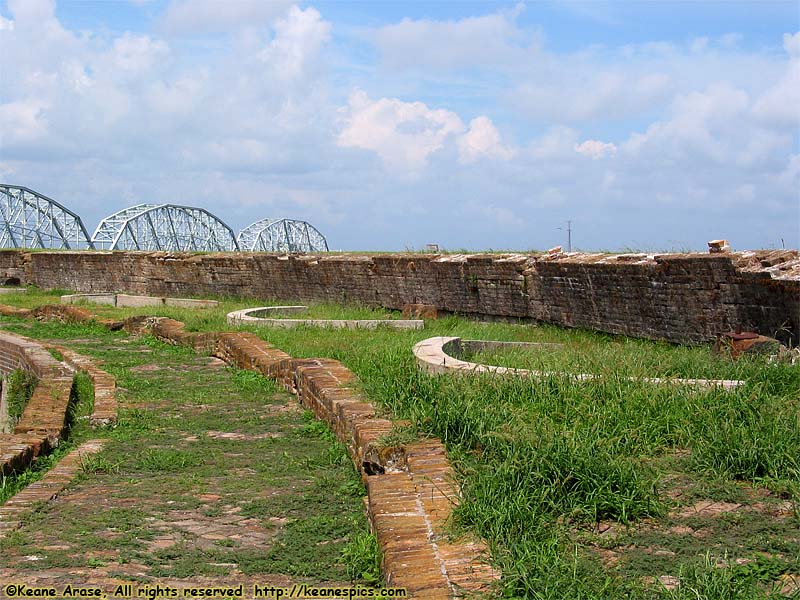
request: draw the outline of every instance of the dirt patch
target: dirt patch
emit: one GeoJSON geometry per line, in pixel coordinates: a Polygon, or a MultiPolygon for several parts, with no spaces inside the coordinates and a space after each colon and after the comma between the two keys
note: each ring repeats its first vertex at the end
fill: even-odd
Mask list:
{"type": "Polygon", "coordinates": [[[219,507],[218,515],[210,516],[200,510],[176,510],[168,512],[164,519],[152,522],[152,526],[164,533],[153,539],[151,543],[161,548],[168,547],[184,540],[187,536],[192,546],[207,550],[221,546],[221,542],[228,541],[231,546],[266,549],[275,535],[276,529],[268,530],[261,526],[261,519],[242,515],[240,507],[228,506],[219,507]]]}
{"type": "Polygon", "coordinates": [[[251,441],[272,438],[277,438],[284,437],[285,434],[277,432],[271,432],[259,434],[253,434],[249,435],[238,432],[230,432],[206,431],[206,436],[213,439],[223,439],[239,441],[251,441]]]}
{"type": "Polygon", "coordinates": [[[800,595],[800,575],[796,574],[784,574],[777,580],[781,587],[780,594],[784,596],[793,597],[800,595]]]}
{"type": "Polygon", "coordinates": [[[155,363],[141,365],[129,368],[130,372],[144,373],[158,371],[166,371],[177,372],[194,371],[208,369],[221,369],[226,367],[227,365],[224,361],[215,357],[198,357],[188,364],[177,366],[173,366],[155,363]]]}
{"type": "Polygon", "coordinates": [[[160,364],[146,364],[144,365],[136,366],[129,369],[131,372],[135,372],[139,373],[144,372],[150,372],[162,370],[170,368],[160,364]]]}
{"type": "Polygon", "coordinates": [[[626,576],[638,579],[653,589],[674,589],[680,585],[679,578],[687,565],[693,564],[700,568],[711,558],[719,568],[742,569],[757,572],[761,585],[783,590],[784,595],[795,594],[800,586],[800,577],[790,563],[800,552],[800,526],[796,520],[794,504],[765,488],[757,488],[750,484],[730,481],[707,483],[696,480],[691,473],[677,469],[662,480],[662,498],[674,506],[664,517],[627,527],[611,522],[601,522],[590,528],[574,529],[573,537],[583,543],[585,550],[606,568],[619,571],[626,576]],[[698,497],[703,493],[709,494],[706,498],[698,497]]]}
{"type": "Polygon", "coordinates": [[[700,501],[691,506],[681,509],[675,516],[678,518],[684,518],[701,516],[706,517],[714,517],[723,514],[731,513],[740,509],[742,505],[737,503],[706,501],[700,501]]]}

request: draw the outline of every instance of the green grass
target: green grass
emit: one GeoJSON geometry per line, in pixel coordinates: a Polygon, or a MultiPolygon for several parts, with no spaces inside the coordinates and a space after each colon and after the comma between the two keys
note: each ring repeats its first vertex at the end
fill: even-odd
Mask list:
{"type": "MultiPolygon", "coordinates": [[[[798,481],[797,459],[800,455],[800,370],[795,366],[767,364],[756,360],[735,363],[712,355],[708,346],[682,348],[664,344],[622,340],[588,332],[497,324],[483,325],[450,318],[427,323],[424,332],[347,332],[251,330],[294,356],[325,356],[339,359],[358,374],[365,392],[393,415],[411,420],[416,431],[444,439],[462,481],[462,502],[455,515],[455,527],[474,531],[490,543],[494,559],[503,572],[502,593],[517,598],[644,598],[664,596],[667,592],[645,581],[641,572],[633,576],[600,567],[586,544],[577,543],[574,529],[603,519],[635,524],[664,518],[673,504],[663,493],[662,479],[674,470],[662,468],[657,459],[673,451],[687,451],[691,458],[676,469],[694,481],[723,478],[739,486],[741,479],[763,485],[798,481]],[[639,365],[601,370],[604,379],[582,383],[555,376],[541,381],[480,377],[430,377],[417,371],[410,350],[415,341],[434,335],[455,335],[467,339],[483,339],[628,345],[646,349],[654,364],[683,364],[666,372],[682,376],[742,379],[749,383],[733,392],[650,385],[625,380],[639,365]]],[[[692,585],[708,597],[749,598],[750,590],[728,596],[716,594],[717,579],[696,577],[692,585]]],[[[749,557],[750,549],[722,535],[722,543],[733,553],[749,557]]],[[[678,567],[697,575],[697,556],[684,556],[678,567]]],[[[571,364],[553,365],[566,372],[571,364]]]]}
{"type": "Polygon", "coordinates": [[[572,335],[572,341],[559,346],[493,349],[463,354],[460,358],[477,363],[550,372],[582,373],[643,378],[687,378],[724,379],[735,373],[745,373],[765,369],[764,360],[745,355],[733,369],[731,364],[714,356],[709,346],[679,346],[667,343],[592,334],[572,335]]]}
{"type": "MultiPolygon", "coordinates": [[[[708,345],[684,347],[540,325],[482,324],[451,317],[427,322],[423,331],[292,329],[249,329],[292,356],[337,358],[357,374],[364,391],[386,414],[412,421],[410,429],[393,433],[400,440],[412,434],[441,437],[447,447],[462,486],[462,497],[452,525],[454,531],[468,530],[486,539],[503,574],[499,594],[523,598],[751,598],[772,593],[773,573],[798,573],[800,521],[797,517],[800,443],[800,365],[768,364],[762,357],[736,362],[713,355],[708,345]],[[437,335],[474,339],[562,343],[577,351],[538,353],[523,360],[546,360],[547,370],[565,372],[588,371],[605,375],[602,379],[582,383],[559,375],[537,380],[510,378],[427,376],[416,368],[410,349],[419,340],[437,335]],[[776,518],[773,530],[763,530],[746,520],[705,524],[675,520],[672,512],[705,498],[734,500],[752,506],[794,502],[794,516],[776,518]],[[636,374],[746,380],[746,385],[734,391],[696,390],[626,380],[636,374]],[[715,533],[709,538],[686,540],[663,529],[675,525],[703,526],[715,533]],[[626,533],[609,539],[587,534],[599,522],[618,522],[626,533]],[[769,554],[768,565],[756,576],[732,559],[754,560],[760,551],[769,554]],[[598,548],[617,549],[624,554],[618,566],[606,567],[598,560],[598,548]],[[664,575],[679,577],[685,584],[677,591],[666,590],[654,578],[664,575]],[[704,562],[706,553],[729,557],[729,566],[712,569],[704,562]],[[649,542],[676,555],[669,560],[654,560],[649,542]]],[[[269,302],[231,300],[214,312],[150,307],[139,312],[177,317],[194,330],[225,330],[224,314],[235,307],[265,305],[269,302]]],[[[157,421],[141,415],[130,415],[137,440],[143,431],[161,448],[157,421]]],[[[355,566],[370,563],[369,540],[347,545],[355,566]]],[[[131,378],[120,383],[145,397],[162,393],[131,378]]],[[[255,468],[281,479],[294,463],[288,461],[276,468],[262,462],[255,468]]],[[[325,454],[307,459],[317,466],[332,462],[325,454]]],[[[265,510],[268,505],[255,501],[246,510],[265,510]]],[[[333,311],[320,308],[319,318],[332,318],[333,311]]],[[[105,311],[118,318],[132,311],[105,311]]]]}
{"type": "MultiPolygon", "coordinates": [[[[264,306],[308,305],[308,310],[301,313],[276,315],[276,318],[323,319],[400,319],[400,313],[375,307],[332,304],[295,300],[230,298],[214,298],[221,303],[216,309],[204,309],[163,306],[153,307],[131,307],[117,308],[106,305],[98,305],[85,301],[75,305],[103,317],[122,319],[130,316],[158,314],[179,320],[187,324],[187,329],[191,331],[217,331],[229,329],[226,320],[227,313],[240,309],[264,306]]],[[[27,292],[5,295],[0,299],[2,303],[24,308],[32,308],[45,304],[59,304],[61,295],[75,293],[68,290],[41,290],[30,286],[27,292]]]]}
{"type": "Polygon", "coordinates": [[[27,404],[31,397],[38,381],[34,374],[22,369],[16,369],[6,376],[5,383],[8,387],[6,396],[9,421],[12,427],[21,417],[27,404]]]}

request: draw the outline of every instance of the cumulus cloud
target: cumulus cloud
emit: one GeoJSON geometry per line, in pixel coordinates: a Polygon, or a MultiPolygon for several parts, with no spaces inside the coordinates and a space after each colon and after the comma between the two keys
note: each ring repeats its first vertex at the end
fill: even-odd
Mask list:
{"type": "Polygon", "coordinates": [[[330,24],[323,20],[319,12],[313,8],[302,10],[293,5],[286,17],[278,20],[274,26],[275,36],[266,48],[260,51],[258,55],[259,59],[275,67],[275,71],[282,80],[292,80],[304,76],[317,58],[321,49],[330,39],[330,24]]]}
{"type": "Polygon", "coordinates": [[[40,102],[11,102],[0,105],[0,137],[5,145],[12,146],[19,143],[25,143],[44,140],[47,132],[47,125],[44,113],[45,105],[40,102]]]}
{"type": "Polygon", "coordinates": [[[601,118],[621,119],[648,109],[665,98],[669,89],[670,77],[663,73],[636,74],[623,72],[617,67],[606,69],[593,70],[584,65],[572,70],[567,63],[559,67],[542,71],[533,75],[530,82],[522,83],[508,99],[527,115],[538,120],[566,122],[577,122],[601,118]]]}
{"type": "Polygon", "coordinates": [[[481,220],[488,220],[497,224],[503,227],[520,227],[524,225],[524,220],[510,208],[503,206],[498,206],[492,203],[471,203],[466,207],[470,213],[474,214],[481,220]]]}
{"type": "Polygon", "coordinates": [[[783,46],[790,58],[783,75],[779,81],[760,96],[753,107],[754,115],[763,122],[781,127],[796,126],[800,123],[800,32],[793,34],[783,34],[783,46]]]}
{"type": "Polygon", "coordinates": [[[749,97],[744,91],[725,85],[710,85],[704,92],[694,92],[679,96],[673,101],[671,119],[651,124],[644,133],[633,133],[623,147],[624,151],[637,155],[646,154],[655,158],[671,158],[682,162],[699,158],[720,163],[733,156],[739,146],[725,143],[721,136],[729,135],[739,138],[740,132],[730,124],[745,115],[749,104],[749,97]]]}
{"type": "Polygon", "coordinates": [[[392,68],[458,69],[489,65],[521,58],[528,47],[537,47],[541,41],[538,34],[525,33],[519,30],[515,22],[517,17],[525,7],[519,3],[513,10],[475,17],[469,17],[458,20],[442,21],[426,19],[414,20],[406,18],[398,23],[381,27],[373,33],[373,38],[385,63],[392,68]]]}
{"type": "Polygon", "coordinates": [[[175,34],[198,34],[224,32],[252,26],[267,25],[276,18],[284,15],[293,3],[291,0],[238,0],[231,2],[222,2],[218,0],[172,0],[161,17],[161,24],[165,31],[175,34]]]}
{"type": "Polygon", "coordinates": [[[111,63],[110,67],[118,72],[135,74],[148,71],[156,64],[164,60],[169,55],[169,48],[165,42],[153,39],[145,35],[138,35],[127,32],[114,40],[109,56],[111,63]]]}
{"type": "Polygon", "coordinates": [[[584,155],[596,160],[602,158],[613,156],[617,153],[617,148],[615,144],[611,143],[607,143],[597,140],[587,140],[579,144],[575,144],[574,149],[577,153],[584,155]]]}
{"type": "Polygon", "coordinates": [[[468,130],[458,138],[459,159],[463,163],[473,163],[482,158],[494,158],[508,160],[513,156],[513,150],[502,143],[500,134],[490,119],[484,115],[471,120],[468,130]]]}
{"type": "Polygon", "coordinates": [[[576,144],[578,136],[578,132],[571,128],[563,126],[552,126],[542,135],[530,141],[528,145],[527,153],[533,160],[540,161],[558,160],[572,158],[574,154],[574,148],[576,144]]]}
{"type": "MultiPolygon", "coordinates": [[[[110,210],[147,199],[206,205],[238,227],[263,216],[294,216],[318,223],[336,248],[396,248],[434,240],[450,247],[548,247],[563,242],[557,228],[571,218],[581,247],[637,243],[624,232],[634,231],[659,248],[667,246],[665,231],[677,231],[678,247],[705,244],[707,225],[747,221],[755,243],[768,244],[767,234],[797,223],[797,191],[800,163],[797,153],[800,33],[775,37],[786,53],[749,51],[745,42],[731,48],[718,36],[695,42],[639,44],[621,48],[588,47],[574,53],[547,50],[535,33],[520,27],[514,11],[447,21],[409,19],[376,31],[372,38],[383,62],[350,47],[320,10],[283,3],[171,2],[160,21],[162,29],[118,33],[70,31],[57,20],[52,1],[8,0],[0,26],[0,138],[2,146],[0,173],[69,204],[91,223],[110,210]],[[353,214],[371,224],[356,232],[353,214]]],[[[737,247],[753,244],[738,237],[737,247]]]]}
{"type": "MultiPolygon", "coordinates": [[[[330,37],[330,26],[315,9],[290,8],[258,31],[250,44],[237,44],[200,62],[186,59],[185,48],[152,34],[125,32],[110,38],[77,34],[64,28],[55,16],[52,2],[28,0],[9,2],[9,25],[0,32],[0,53],[4,75],[0,80],[0,133],[4,157],[17,172],[43,173],[48,166],[37,162],[54,156],[71,157],[76,173],[82,160],[96,161],[96,167],[110,177],[120,163],[132,172],[168,172],[173,179],[183,170],[199,169],[209,173],[219,168],[299,173],[315,166],[326,151],[321,140],[335,113],[325,98],[324,73],[315,68],[330,37]],[[309,145],[320,149],[315,153],[307,153],[309,145]],[[327,125],[320,128],[320,119],[327,120],[327,125]]],[[[263,10],[257,6],[239,7],[232,11],[263,10]]]]}
{"type": "Polygon", "coordinates": [[[339,147],[369,150],[380,156],[387,168],[397,174],[415,176],[427,165],[430,157],[452,143],[457,150],[459,163],[469,164],[488,159],[509,160],[514,154],[513,150],[502,142],[501,134],[487,116],[473,118],[467,128],[456,112],[440,109],[432,109],[420,102],[404,102],[398,99],[386,98],[371,100],[365,92],[356,89],[350,96],[347,107],[342,109],[342,127],[337,140],[339,147]]]}
{"type": "Polygon", "coordinates": [[[181,75],[173,81],[167,82],[159,80],[150,83],[143,91],[143,97],[149,109],[158,114],[167,115],[174,118],[192,114],[197,107],[199,102],[208,86],[208,75],[204,72],[191,75],[181,75]]]}
{"type": "Polygon", "coordinates": [[[425,166],[430,155],[442,148],[449,137],[464,130],[464,124],[456,113],[442,109],[431,109],[421,102],[404,102],[398,99],[384,98],[372,101],[364,91],[356,90],[351,95],[343,117],[344,125],[338,137],[338,146],[370,150],[378,154],[390,169],[400,172],[417,172],[425,166]]]}
{"type": "Polygon", "coordinates": [[[796,192],[798,184],[800,186],[800,154],[793,154],[789,159],[785,169],[781,173],[779,177],[780,182],[787,188],[796,192]]]}
{"type": "Polygon", "coordinates": [[[797,32],[793,34],[785,33],[783,35],[783,46],[786,52],[792,57],[796,57],[800,56],[800,32],[797,32]]]}
{"type": "Polygon", "coordinates": [[[55,13],[55,4],[54,0],[8,0],[8,7],[16,22],[21,26],[25,26],[34,25],[54,19],[55,13]]]}

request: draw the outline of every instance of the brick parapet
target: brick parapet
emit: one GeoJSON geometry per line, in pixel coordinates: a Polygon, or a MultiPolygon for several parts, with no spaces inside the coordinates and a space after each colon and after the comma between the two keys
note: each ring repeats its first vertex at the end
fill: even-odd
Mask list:
{"type": "Polygon", "coordinates": [[[209,295],[358,303],[395,309],[414,303],[428,304],[440,310],[483,318],[531,319],[634,336],[680,342],[707,341],[724,332],[740,328],[797,340],[800,326],[800,258],[795,250],[709,254],[619,255],[576,253],[556,255],[426,255],[422,254],[286,256],[259,253],[199,254],[154,252],[33,252],[0,250],[0,278],[16,278],[46,289],[65,288],[89,293],[114,291],[161,296],[188,296],[209,295]]]}
{"type": "MultiPolygon", "coordinates": [[[[38,456],[49,451],[59,443],[66,431],[68,410],[72,397],[73,374],[72,369],[85,371],[91,379],[94,389],[94,406],[90,421],[91,425],[103,425],[117,422],[116,382],[114,377],[96,367],[90,359],[60,346],[45,346],[33,340],[6,332],[0,332],[0,371],[6,373],[21,368],[36,375],[38,381],[19,421],[15,426],[13,434],[0,434],[0,472],[4,475],[24,470],[38,456]],[[63,356],[64,362],[57,361],[46,348],[52,348],[63,356]]],[[[42,313],[52,318],[60,317],[57,313],[46,311],[42,313]]],[[[0,305],[0,312],[7,307],[0,305]]]]}
{"type": "MultiPolygon", "coordinates": [[[[240,367],[276,378],[296,393],[301,404],[327,423],[342,443],[361,472],[367,486],[370,519],[382,550],[384,575],[390,585],[405,587],[413,598],[449,598],[467,592],[487,591],[499,575],[487,562],[488,549],[482,542],[471,540],[449,541],[442,531],[460,492],[442,442],[434,439],[398,448],[384,448],[380,440],[392,431],[394,422],[380,417],[371,403],[357,390],[357,376],[338,361],[330,359],[294,359],[249,333],[223,333],[218,335],[215,355],[240,367]]],[[[172,326],[171,331],[180,335],[178,327],[172,326]]]]}
{"type": "Polygon", "coordinates": [[[38,378],[35,387],[12,434],[0,434],[0,472],[4,475],[26,468],[35,457],[58,444],[64,433],[67,423],[67,413],[71,397],[72,375],[68,368],[57,360],[37,342],[8,332],[0,332],[0,371],[7,373],[20,368],[33,374],[38,378]]]}
{"type": "Polygon", "coordinates": [[[47,347],[61,354],[65,363],[75,370],[84,372],[88,375],[93,385],[94,393],[93,411],[89,418],[90,424],[96,426],[111,425],[117,422],[118,405],[116,394],[116,378],[110,374],[98,368],[92,360],[69,349],[56,345],[48,345],[47,347]]]}

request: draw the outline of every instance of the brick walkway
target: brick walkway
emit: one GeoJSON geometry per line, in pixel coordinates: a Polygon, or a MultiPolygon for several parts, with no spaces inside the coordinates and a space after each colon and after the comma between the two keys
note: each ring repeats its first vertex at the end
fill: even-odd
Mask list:
{"type": "MultiPolygon", "coordinates": [[[[487,547],[481,542],[468,539],[448,540],[443,529],[459,491],[442,443],[435,439],[381,450],[378,439],[392,430],[393,422],[377,417],[374,408],[354,386],[355,376],[338,361],[327,359],[295,359],[249,333],[189,333],[181,322],[166,318],[145,318],[113,324],[135,333],[147,332],[176,347],[166,353],[185,353],[187,348],[248,370],[247,377],[267,377],[297,394],[302,405],[328,424],[335,435],[347,448],[368,489],[369,516],[382,552],[382,571],[388,584],[405,588],[411,597],[440,598],[488,592],[499,576],[487,563],[487,547]]],[[[208,567],[252,573],[254,561],[263,572],[270,556],[281,568],[274,571],[306,575],[319,574],[320,559],[308,558],[317,551],[307,547],[307,534],[293,539],[294,550],[271,539],[249,534],[247,541],[263,542],[276,550],[258,550],[242,559],[224,562],[206,560],[195,553],[220,554],[214,546],[241,546],[244,538],[233,532],[245,522],[248,530],[258,521],[239,519],[241,506],[211,507],[205,515],[214,519],[205,522],[196,512],[175,514],[173,505],[167,518],[148,518],[152,527],[166,526],[183,530],[195,538],[189,548],[184,537],[169,535],[152,536],[155,559],[170,558],[179,562],[169,573],[195,573],[203,560],[208,567]]],[[[199,418],[201,435],[179,432],[180,442],[221,441],[243,445],[242,452],[224,454],[226,468],[239,457],[252,460],[257,442],[284,438],[293,426],[282,422],[272,431],[241,429],[219,429],[198,413],[211,410],[240,418],[243,407],[230,409],[230,398],[222,394],[224,410],[211,404],[180,405],[174,418],[183,419],[183,424],[199,418]]],[[[150,450],[137,453],[150,469],[198,473],[183,466],[187,455],[174,438],[165,444],[148,446],[157,456],[145,456],[150,450]]],[[[177,368],[158,364],[133,364],[127,373],[153,378],[164,377],[160,372],[178,371],[183,375],[174,389],[193,394],[185,378],[202,367],[181,365],[177,368]]],[[[155,409],[168,415],[171,403],[168,398],[150,398],[150,402],[130,404],[138,408],[155,409]]],[[[283,494],[290,505],[310,498],[301,486],[293,486],[283,494]]],[[[268,525],[289,529],[294,520],[261,511],[260,516],[269,516],[268,525]]],[[[330,511],[329,491],[344,488],[341,477],[326,480],[324,506],[330,511]]],[[[64,306],[47,306],[36,310],[63,321],[64,306]]],[[[286,410],[271,411],[261,403],[259,420],[286,410]]],[[[220,493],[202,493],[194,500],[220,500],[220,493]]],[[[282,491],[270,490],[256,501],[270,501],[282,491]]],[[[106,566],[103,558],[91,557],[90,567],[106,566]]],[[[319,517],[322,506],[312,506],[310,522],[319,517]]],[[[348,527],[339,528],[337,533],[354,533],[355,518],[348,527]]],[[[341,567],[342,553],[326,557],[341,567]]],[[[277,465],[291,464],[286,449],[277,465]]],[[[316,545],[327,545],[345,538],[316,541],[316,545]]],[[[363,569],[364,556],[352,563],[363,569]]],[[[148,574],[164,577],[164,568],[148,574]]],[[[217,365],[196,356],[204,366],[217,365]]],[[[128,345],[126,355],[138,351],[128,345]]],[[[333,505],[332,515],[343,516],[333,505]]],[[[268,387],[262,378],[258,390],[268,387]]],[[[333,435],[323,427],[329,442],[333,435]]],[[[187,491],[183,481],[177,489],[187,491]]],[[[230,479],[234,487],[241,479],[230,479]]],[[[153,493],[164,494],[164,486],[153,493]]]]}
{"type": "Polygon", "coordinates": [[[4,537],[20,527],[24,518],[28,517],[45,503],[55,500],[80,471],[83,464],[91,456],[98,453],[105,445],[105,440],[100,439],[87,441],[66,456],[40,480],[30,484],[0,507],[0,538],[4,537]]]}
{"type": "Polygon", "coordinates": [[[122,388],[120,422],[106,440],[88,442],[62,460],[58,467],[0,508],[0,585],[23,583],[32,586],[98,584],[110,590],[120,582],[186,586],[252,584],[289,586],[293,583],[350,586],[341,556],[349,535],[368,531],[357,476],[348,458],[332,459],[330,437],[311,430],[293,396],[262,382],[236,384],[237,375],[216,360],[169,348],[151,348],[122,339],[114,347],[94,345],[74,348],[82,354],[98,353],[106,369],[114,366],[122,388]]]}

